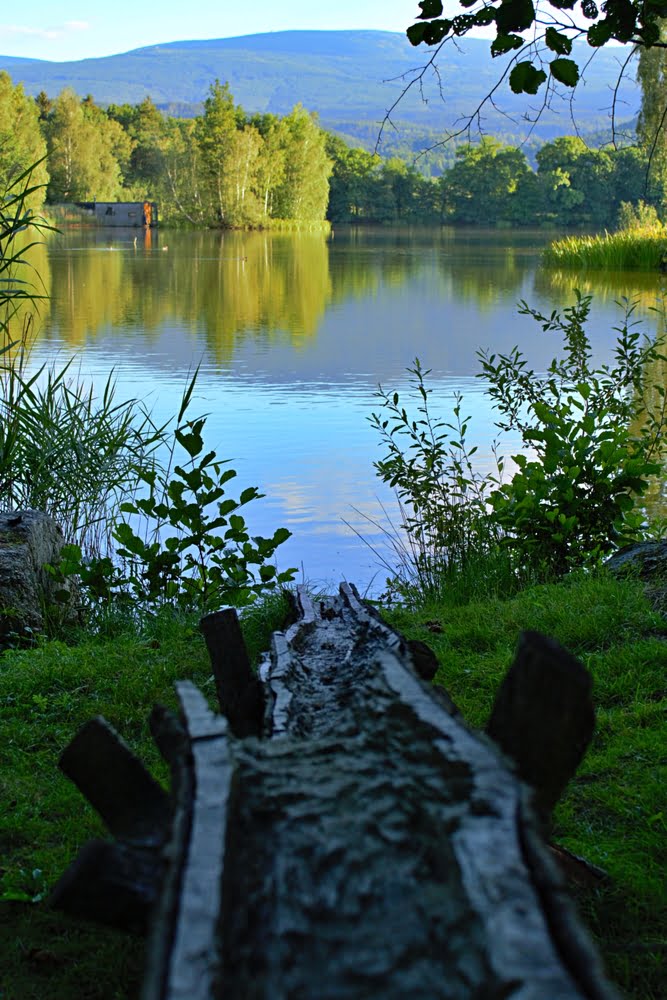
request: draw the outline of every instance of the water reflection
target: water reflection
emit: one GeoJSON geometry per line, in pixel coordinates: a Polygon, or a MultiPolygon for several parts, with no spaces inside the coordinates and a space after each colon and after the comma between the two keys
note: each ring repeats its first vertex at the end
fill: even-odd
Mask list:
{"type": "Polygon", "coordinates": [[[573,288],[578,288],[583,294],[593,295],[596,302],[612,305],[617,303],[621,306],[620,317],[626,301],[637,305],[636,313],[638,317],[651,317],[651,326],[655,329],[655,319],[649,314],[663,303],[667,289],[667,277],[659,272],[605,271],[595,270],[579,271],[545,268],[536,270],[535,279],[535,290],[538,295],[556,299],[571,298],[573,288]]]}
{"type": "Polygon", "coordinates": [[[608,360],[622,314],[614,300],[640,297],[649,332],[656,319],[646,311],[663,289],[660,275],[585,276],[543,271],[537,265],[546,234],[441,230],[345,230],[338,227],[331,239],[315,234],[172,232],[136,236],[136,231],[71,231],[51,240],[35,264],[52,296],[35,348],[34,364],[78,351],[82,373],[100,381],[114,368],[121,394],[145,397],[161,421],[173,415],[191,367],[200,363],[200,410],[210,414],[207,426],[211,445],[238,468],[240,487],[257,484],[267,495],[257,509],[251,528],[264,534],[283,523],[295,533],[280,562],[304,566],[307,579],[329,585],[344,576],[365,585],[377,570],[373,556],[342,523],[350,519],[372,544],[381,544],[381,534],[366,518],[380,515],[378,498],[392,509],[392,499],[375,478],[371,462],[380,457],[367,418],[377,404],[372,395],[378,382],[403,391],[408,367],[417,355],[432,371],[433,403],[447,417],[456,391],[463,391],[481,461],[488,461],[494,432],[492,411],[476,377],[478,349],[505,353],[518,343],[537,372],[545,369],[559,345],[529,317],[517,315],[516,303],[520,298],[546,313],[571,303],[573,286],[596,293],[589,330],[597,360],[608,360]]]}
{"type": "Polygon", "coordinates": [[[4,253],[18,256],[20,261],[2,273],[3,285],[10,294],[17,292],[21,294],[25,292],[35,297],[34,301],[17,297],[5,306],[2,316],[2,322],[8,324],[7,337],[0,333],[0,349],[8,351],[7,357],[15,356],[22,348],[22,332],[29,341],[41,331],[43,322],[50,310],[51,276],[48,251],[44,242],[35,240],[25,231],[17,234],[11,246],[4,246],[4,253]]]}
{"type": "Polygon", "coordinates": [[[208,345],[219,359],[228,359],[234,341],[250,333],[268,337],[277,332],[288,334],[296,347],[315,336],[329,306],[377,296],[381,289],[396,290],[426,278],[431,291],[487,310],[496,307],[499,292],[513,303],[535,261],[535,246],[516,246],[507,238],[494,246],[487,240],[466,238],[446,229],[405,233],[379,230],[362,240],[358,231],[337,232],[333,240],[316,234],[227,233],[167,233],[165,246],[149,232],[136,241],[132,231],[81,231],[58,236],[49,244],[47,267],[40,261],[40,273],[52,272],[51,281],[56,290],[48,330],[76,348],[109,327],[139,326],[145,333],[156,330],[169,319],[188,329],[203,331],[208,345]]]}

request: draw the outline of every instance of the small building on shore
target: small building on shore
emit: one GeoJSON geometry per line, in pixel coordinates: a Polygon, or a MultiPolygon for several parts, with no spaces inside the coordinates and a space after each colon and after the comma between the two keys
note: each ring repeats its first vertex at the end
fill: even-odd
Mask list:
{"type": "Polygon", "coordinates": [[[77,206],[87,212],[91,213],[99,225],[113,227],[153,228],[158,225],[158,204],[152,201],[126,202],[96,202],[78,202],[77,206]]]}

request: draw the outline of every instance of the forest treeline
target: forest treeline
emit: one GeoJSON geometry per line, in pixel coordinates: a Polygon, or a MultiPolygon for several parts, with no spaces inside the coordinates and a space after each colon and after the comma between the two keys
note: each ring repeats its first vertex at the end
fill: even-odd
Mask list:
{"type": "Polygon", "coordinates": [[[446,223],[472,225],[614,227],[618,221],[622,203],[662,205],[662,188],[654,183],[647,189],[648,157],[639,146],[615,149],[591,149],[579,137],[560,137],[543,145],[537,152],[535,169],[522,150],[485,137],[475,145],[461,145],[457,151],[455,163],[437,179],[424,178],[415,167],[397,160],[382,161],[363,150],[343,147],[335,137],[330,137],[328,149],[335,156],[330,186],[329,218],[338,222],[375,222],[446,223]]]}
{"type": "Polygon", "coordinates": [[[138,105],[111,105],[103,110],[89,96],[82,100],[68,87],[53,101],[42,92],[33,100],[4,72],[0,74],[0,181],[6,185],[30,164],[41,160],[32,181],[46,186],[33,194],[33,208],[45,196],[50,204],[102,201],[159,200],[161,219],[198,225],[228,227],[261,227],[282,219],[298,223],[316,223],[325,220],[332,162],[326,152],[326,137],[313,116],[299,105],[282,118],[271,115],[248,115],[236,105],[227,85],[212,83],[201,115],[193,119],[165,118],[148,97],[138,105]]]}
{"type": "Polygon", "coordinates": [[[193,119],[165,116],[148,97],[138,104],[98,106],[91,97],[81,99],[69,88],[52,100],[43,93],[32,99],[4,72],[0,72],[0,183],[5,187],[30,164],[40,161],[32,180],[45,186],[33,194],[33,207],[40,207],[45,194],[48,203],[149,199],[158,201],[163,221],[222,227],[271,227],[283,220],[297,224],[346,223],[379,223],[499,225],[615,226],[622,203],[663,203],[663,182],[647,190],[648,157],[641,145],[614,149],[592,149],[577,137],[559,137],[538,149],[534,167],[521,149],[489,138],[458,148],[454,163],[437,178],[424,176],[414,165],[397,158],[385,160],[319,128],[317,117],[298,105],[289,115],[249,114],[237,106],[227,84],[212,83],[201,114],[193,119]]]}

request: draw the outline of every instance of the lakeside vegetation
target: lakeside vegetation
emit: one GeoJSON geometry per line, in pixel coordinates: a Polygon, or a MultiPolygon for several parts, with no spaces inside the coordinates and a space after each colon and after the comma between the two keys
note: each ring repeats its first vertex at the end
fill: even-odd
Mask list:
{"type": "Polygon", "coordinates": [[[543,253],[543,259],[546,264],[566,268],[586,268],[616,270],[636,269],[654,272],[659,266],[662,270],[667,252],[667,235],[660,225],[650,228],[627,230],[599,235],[583,236],[570,236],[553,242],[543,253]]]}
{"type": "MultiPolygon", "coordinates": [[[[394,159],[383,162],[362,150],[346,148],[333,136],[329,147],[334,154],[329,213],[332,221],[437,223],[458,225],[613,228],[617,225],[623,202],[635,204],[647,197],[647,155],[640,147],[630,146],[614,150],[589,148],[580,138],[563,136],[545,144],[537,151],[533,167],[522,149],[503,144],[489,137],[457,149],[454,164],[435,179],[422,176],[414,166],[394,159]]],[[[653,185],[650,197],[655,204],[662,204],[662,185],[653,185]]]]}
{"type": "Polygon", "coordinates": [[[602,269],[619,271],[632,269],[652,271],[659,267],[661,271],[667,270],[667,233],[654,208],[640,201],[636,207],[626,202],[621,205],[619,216],[619,228],[617,232],[583,236],[569,236],[553,242],[543,253],[544,262],[553,267],[602,269]]]}

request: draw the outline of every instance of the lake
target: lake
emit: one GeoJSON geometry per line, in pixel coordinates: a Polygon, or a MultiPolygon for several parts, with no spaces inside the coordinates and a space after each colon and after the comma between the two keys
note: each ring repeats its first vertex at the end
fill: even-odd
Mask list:
{"type": "MultiPolygon", "coordinates": [[[[298,578],[317,588],[332,588],[343,578],[377,594],[387,576],[371,548],[383,548],[385,513],[396,518],[394,498],[375,476],[373,462],[383,455],[367,417],[379,406],[374,394],[378,384],[403,393],[407,386],[406,368],[417,358],[433,372],[429,380],[439,414],[448,415],[456,392],[463,393],[481,468],[492,463],[493,415],[476,374],[478,349],[504,353],[518,343],[536,370],[543,370],[559,345],[529,317],[517,315],[516,303],[522,299],[545,314],[571,303],[573,286],[596,295],[589,330],[597,361],[608,360],[623,310],[614,303],[624,297],[639,301],[637,312],[649,333],[656,329],[655,305],[665,288],[661,274],[576,275],[540,268],[539,252],[550,237],[540,232],[445,230],[338,229],[329,237],[308,234],[144,232],[125,230],[74,230],[52,237],[34,260],[50,300],[43,304],[31,363],[63,362],[75,354],[82,374],[100,384],[113,368],[120,396],[144,399],[161,422],[174,414],[193,367],[200,366],[195,413],[208,413],[207,442],[239,472],[232,495],[253,484],[267,496],[245,508],[251,532],[266,533],[285,525],[294,535],[278,552],[279,568],[298,567],[298,578]]],[[[501,448],[509,455],[515,441],[501,448]]]]}

